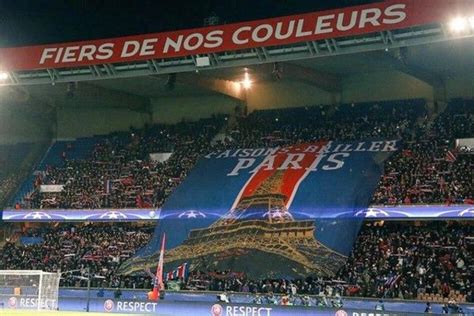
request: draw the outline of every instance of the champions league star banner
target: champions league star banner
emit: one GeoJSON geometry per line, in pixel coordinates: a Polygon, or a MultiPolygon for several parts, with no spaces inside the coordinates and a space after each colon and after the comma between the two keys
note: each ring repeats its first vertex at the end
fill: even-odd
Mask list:
{"type": "Polygon", "coordinates": [[[38,210],[4,210],[1,218],[7,222],[70,222],[74,221],[85,222],[124,222],[147,221],[155,221],[159,218],[160,210],[158,209],[89,209],[85,210],[81,209],[77,210],[65,209],[42,209],[38,210]]]}
{"type": "MultiPolygon", "coordinates": [[[[8,210],[0,211],[0,221],[13,222],[102,222],[111,222],[124,221],[128,222],[141,221],[156,221],[160,219],[160,209],[134,209],[106,210],[102,209],[98,210],[71,210],[44,209],[40,210],[8,210]]],[[[426,205],[372,206],[360,209],[355,212],[350,211],[340,214],[325,214],[323,218],[349,218],[354,217],[370,219],[421,219],[425,218],[436,219],[453,219],[474,218],[474,205],[464,204],[466,205],[426,205]]],[[[202,216],[193,210],[181,216],[193,218],[202,216]]],[[[319,214],[312,214],[315,219],[319,214]]]]}
{"type": "Polygon", "coordinates": [[[384,161],[400,147],[398,140],[346,142],[321,141],[285,147],[229,150],[211,153],[205,156],[165,203],[152,240],[139,254],[122,265],[120,273],[130,273],[157,266],[160,236],[165,232],[167,237],[165,260],[166,270],[186,262],[190,265],[190,271],[202,271],[227,270],[246,273],[250,277],[298,277],[310,274],[331,275],[343,264],[352,247],[363,217],[346,216],[366,208],[382,174],[384,161]]]}

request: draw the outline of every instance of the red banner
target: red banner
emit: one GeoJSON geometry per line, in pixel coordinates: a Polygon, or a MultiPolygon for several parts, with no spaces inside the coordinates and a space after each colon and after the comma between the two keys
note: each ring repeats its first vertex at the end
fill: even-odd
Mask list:
{"type": "Polygon", "coordinates": [[[130,62],[151,59],[170,58],[183,56],[261,47],[284,45],[301,42],[357,35],[447,21],[459,13],[469,13],[474,14],[473,1],[467,0],[392,0],[372,4],[291,16],[201,28],[107,39],[46,45],[0,49],[0,71],[14,71],[53,68],[64,68],[109,63],[130,62]]]}

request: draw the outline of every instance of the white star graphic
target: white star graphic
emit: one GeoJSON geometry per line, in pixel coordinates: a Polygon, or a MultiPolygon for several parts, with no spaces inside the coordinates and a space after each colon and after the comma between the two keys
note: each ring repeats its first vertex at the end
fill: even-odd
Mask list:
{"type": "Polygon", "coordinates": [[[366,214],[366,217],[376,217],[378,214],[378,212],[372,209],[370,209],[366,212],[365,216],[366,214]]]}
{"type": "Polygon", "coordinates": [[[38,212],[34,212],[32,218],[35,219],[41,219],[43,216],[43,214],[38,212]]]}
{"type": "Polygon", "coordinates": [[[187,214],[187,218],[197,218],[197,213],[193,211],[191,211],[187,214]]]}

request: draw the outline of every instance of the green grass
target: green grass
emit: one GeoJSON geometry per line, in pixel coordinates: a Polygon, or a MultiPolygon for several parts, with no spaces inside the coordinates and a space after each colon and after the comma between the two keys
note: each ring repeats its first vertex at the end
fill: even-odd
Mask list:
{"type": "Polygon", "coordinates": [[[63,316],[61,315],[68,316],[77,316],[82,315],[82,316],[86,315],[91,316],[99,316],[107,314],[109,315],[120,316],[129,316],[129,314],[125,314],[97,313],[76,312],[60,311],[47,311],[25,310],[0,310],[0,315],[3,316],[29,316],[39,314],[48,315],[63,316]]]}

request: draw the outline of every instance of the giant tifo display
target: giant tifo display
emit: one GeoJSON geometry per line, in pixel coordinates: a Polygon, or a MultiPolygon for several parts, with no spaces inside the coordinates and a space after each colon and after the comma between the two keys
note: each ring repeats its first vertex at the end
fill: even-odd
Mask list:
{"type": "MultiPolygon", "coordinates": [[[[333,9],[338,6],[260,1],[266,11],[238,19],[238,7],[249,13],[259,6],[246,7],[243,0],[219,10],[230,20],[221,22],[215,13],[205,18],[204,27],[194,28],[177,0],[164,10],[179,12],[175,26],[154,24],[164,11],[159,3],[137,8],[113,4],[130,18],[137,16],[150,33],[140,35],[135,29],[106,35],[78,33],[61,42],[48,37],[0,48],[0,207],[0,315],[32,315],[37,309],[52,315],[104,314],[203,315],[224,316],[328,315],[343,316],[443,314],[474,315],[473,265],[474,261],[474,101],[472,75],[474,68],[474,2],[469,0],[432,0],[344,1],[363,5],[333,9]]],[[[184,8],[195,14],[202,8],[220,7],[219,3],[184,8]]],[[[98,23],[109,29],[100,6],[96,6],[98,23]]],[[[16,27],[19,39],[26,39],[21,30],[33,27],[16,27]]],[[[8,29],[12,13],[3,22],[8,29]]],[[[133,22],[124,18],[118,27],[133,22]]],[[[90,22],[81,16],[81,25],[90,22]]]]}
{"type": "MultiPolygon", "coordinates": [[[[245,149],[227,150],[206,155],[170,197],[163,207],[161,218],[154,235],[157,241],[164,232],[168,237],[167,267],[172,267],[187,263],[192,270],[231,270],[245,272],[250,278],[261,277],[268,278],[301,277],[312,273],[332,277],[346,260],[362,221],[349,218],[359,209],[367,207],[382,172],[383,161],[399,149],[398,140],[382,141],[376,140],[354,143],[325,141],[272,148],[245,149]],[[322,218],[332,213],[351,219],[347,220],[314,221],[315,217],[322,218]]],[[[158,243],[152,241],[140,256],[124,265],[122,269],[138,270],[144,268],[142,261],[148,262],[148,266],[156,264],[159,251],[158,243]]]]}

